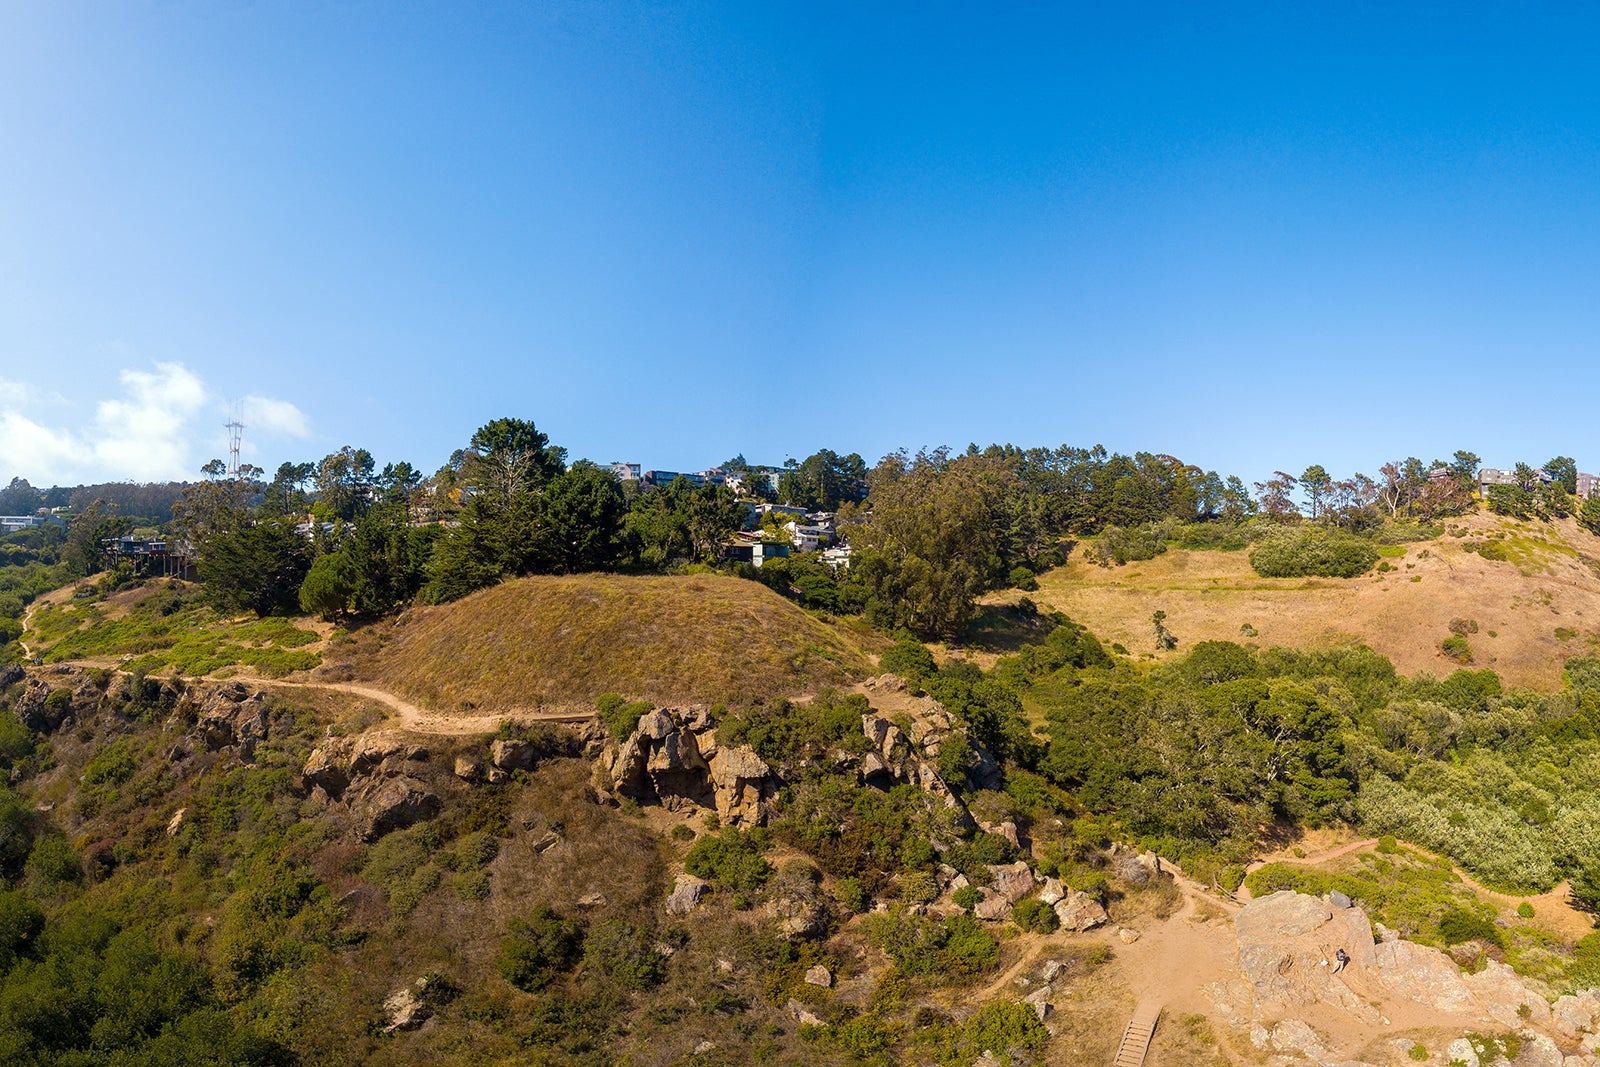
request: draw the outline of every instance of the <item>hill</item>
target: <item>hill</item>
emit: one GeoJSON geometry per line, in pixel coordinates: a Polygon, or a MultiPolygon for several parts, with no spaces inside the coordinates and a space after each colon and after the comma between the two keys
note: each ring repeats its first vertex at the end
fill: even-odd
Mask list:
{"type": "Polygon", "coordinates": [[[1507,683],[1549,690],[1559,686],[1564,658],[1600,648],[1600,540],[1572,522],[1525,522],[1484,514],[1453,520],[1442,537],[1384,549],[1389,570],[1351,579],[1264,579],[1251,570],[1247,552],[1170,550],[1150,560],[1103,568],[1084,546],[1075,551],[1067,564],[1039,577],[1041,589],[1031,597],[1042,606],[1062,610],[1109,642],[1118,642],[1137,655],[1180,655],[1203,640],[1230,640],[1261,647],[1301,647],[1362,642],[1391,659],[1404,675],[1427,670],[1442,675],[1462,665],[1495,669],[1507,683]],[[1158,610],[1166,612],[1165,626],[1179,641],[1174,653],[1157,651],[1150,618],[1158,610]],[[1440,647],[1452,634],[1452,623],[1464,630],[1470,661],[1450,659],[1440,647]]]}
{"type": "Polygon", "coordinates": [[[328,674],[347,680],[372,681],[434,710],[507,710],[566,705],[590,707],[597,696],[611,691],[657,702],[740,702],[756,697],[808,695],[828,686],[847,686],[872,668],[861,643],[881,640],[813,617],[757,582],[712,575],[676,576],[587,575],[568,577],[531,577],[507,582],[446,605],[412,608],[394,621],[362,630],[348,647],[330,649],[328,674]]]}

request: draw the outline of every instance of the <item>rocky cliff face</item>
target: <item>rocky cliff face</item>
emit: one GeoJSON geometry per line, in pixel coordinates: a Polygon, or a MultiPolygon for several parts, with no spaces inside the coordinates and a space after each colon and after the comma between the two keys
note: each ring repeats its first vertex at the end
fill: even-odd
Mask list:
{"type": "MultiPolygon", "coordinates": [[[[607,742],[596,755],[595,788],[601,792],[661,805],[675,811],[715,810],[723,824],[745,827],[763,824],[786,771],[769,765],[749,745],[720,746],[708,709],[701,707],[649,711],[625,742],[607,742]]],[[[926,714],[913,720],[910,736],[887,718],[874,713],[863,714],[862,731],[871,747],[865,753],[830,751],[821,765],[831,772],[854,775],[858,783],[883,789],[902,783],[914,784],[953,810],[959,822],[971,825],[971,817],[955,792],[942,779],[936,767],[941,743],[959,731],[934,701],[926,714]]],[[[976,749],[968,773],[987,788],[999,786],[998,764],[990,754],[976,749]]]]}
{"type": "MultiPolygon", "coordinates": [[[[1517,1031],[1523,1050],[1516,1064],[1549,1064],[1555,1067],[1600,1067],[1600,990],[1558,998],[1553,1006],[1541,989],[1518,976],[1509,966],[1491,961],[1480,973],[1465,973],[1446,952],[1403,940],[1381,927],[1375,944],[1373,925],[1362,909],[1285,890],[1251,901],[1234,920],[1242,982],[1212,988],[1219,1015],[1251,1028],[1252,1043],[1265,1052],[1297,1053],[1316,1062],[1356,1065],[1364,1061],[1340,1060],[1331,1049],[1332,1040],[1313,1025],[1331,1007],[1374,1035],[1390,1022],[1383,1006],[1403,1002],[1428,1009],[1440,1024],[1456,1024],[1466,1031],[1517,1031]],[[1349,954],[1350,964],[1335,974],[1338,949],[1349,954]]],[[[1466,1038],[1449,1047],[1445,1060],[1479,1063],[1466,1038]]]]}

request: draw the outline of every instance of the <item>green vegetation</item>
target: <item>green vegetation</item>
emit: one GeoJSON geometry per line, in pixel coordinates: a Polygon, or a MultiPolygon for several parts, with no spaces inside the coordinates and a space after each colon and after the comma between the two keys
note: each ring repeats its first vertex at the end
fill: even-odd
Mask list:
{"type": "Polygon", "coordinates": [[[1251,567],[1264,577],[1294,577],[1317,576],[1350,578],[1365,573],[1379,561],[1379,550],[1368,540],[1323,527],[1305,526],[1283,530],[1259,542],[1250,555],[1251,567]]]}
{"type": "Polygon", "coordinates": [[[129,598],[120,613],[109,612],[107,604],[75,600],[64,605],[40,608],[34,615],[35,638],[48,662],[104,657],[134,657],[125,669],[141,673],[156,673],[172,666],[182,675],[201,676],[231,665],[249,666],[272,678],[319,665],[322,656],[303,647],[321,640],[317,634],[278,616],[245,621],[218,615],[214,609],[202,603],[180,583],[157,583],[118,598],[129,598]]]}

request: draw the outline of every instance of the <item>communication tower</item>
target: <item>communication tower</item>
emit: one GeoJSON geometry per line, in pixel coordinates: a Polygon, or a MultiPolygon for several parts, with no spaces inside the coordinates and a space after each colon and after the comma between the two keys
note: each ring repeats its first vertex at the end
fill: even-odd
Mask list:
{"type": "Polygon", "coordinates": [[[242,422],[242,403],[236,401],[231,405],[229,421],[224,424],[228,432],[229,459],[228,476],[236,479],[240,478],[240,456],[242,440],[242,432],[245,427],[242,422]]]}

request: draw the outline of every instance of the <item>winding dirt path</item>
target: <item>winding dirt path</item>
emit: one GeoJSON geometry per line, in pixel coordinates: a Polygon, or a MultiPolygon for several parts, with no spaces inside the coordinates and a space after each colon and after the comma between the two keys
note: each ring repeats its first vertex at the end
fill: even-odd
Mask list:
{"type": "MultiPolygon", "coordinates": [[[[427,710],[390,691],[378,687],[340,682],[267,678],[247,671],[234,675],[236,679],[266,688],[293,688],[333,690],[377,703],[391,713],[391,718],[374,728],[437,736],[461,736],[495,733],[504,721],[526,724],[537,722],[580,723],[594,717],[589,711],[518,709],[473,715],[449,714],[427,710]]],[[[33,659],[33,652],[25,640],[37,605],[57,602],[50,599],[60,593],[69,597],[73,586],[41,596],[29,605],[22,618],[23,635],[19,640],[26,658],[33,659]]],[[[114,657],[60,661],[67,665],[117,669],[114,657]]]]}
{"type": "Polygon", "coordinates": [[[511,721],[525,724],[537,722],[572,723],[585,722],[594,716],[591,712],[542,711],[522,709],[478,715],[455,715],[426,710],[387,690],[349,683],[305,681],[251,677],[251,682],[266,688],[301,688],[330,690],[345,693],[378,703],[393,713],[393,719],[377,727],[438,736],[460,736],[496,732],[502,722],[511,721]]]}
{"type": "MultiPolygon", "coordinates": [[[[1525,900],[1535,909],[1535,919],[1529,921],[1570,940],[1577,940],[1594,930],[1592,917],[1573,906],[1570,895],[1570,883],[1564,880],[1543,893],[1510,894],[1488,888],[1460,867],[1452,865],[1451,872],[1477,895],[1512,913],[1525,900]]],[[[1353,853],[1375,849],[1379,838],[1363,838],[1342,845],[1313,852],[1301,857],[1283,850],[1247,864],[1247,873],[1271,863],[1301,866],[1315,866],[1353,853]]],[[[1420,855],[1435,859],[1446,859],[1431,850],[1402,839],[1397,844],[1420,855]]],[[[1252,895],[1242,884],[1236,895],[1240,901],[1249,901],[1252,895]]]]}

